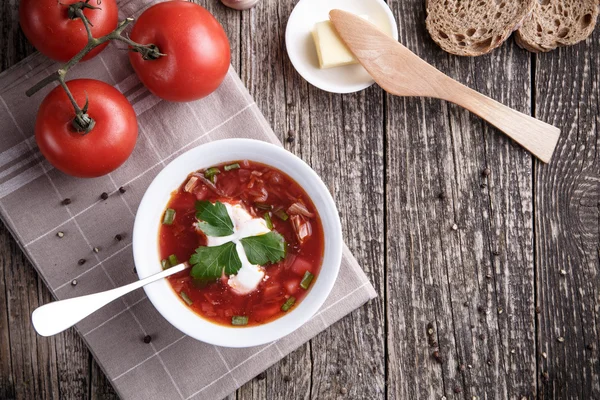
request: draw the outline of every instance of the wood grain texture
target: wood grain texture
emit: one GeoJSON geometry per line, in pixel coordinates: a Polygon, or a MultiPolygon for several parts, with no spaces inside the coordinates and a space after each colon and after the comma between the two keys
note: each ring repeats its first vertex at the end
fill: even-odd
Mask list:
{"type": "MultiPolygon", "coordinates": [[[[230,395],[226,400],[315,399],[447,399],[600,398],[600,255],[600,160],[600,99],[600,31],[584,44],[533,57],[510,41],[491,54],[473,59],[447,55],[434,44],[425,30],[423,0],[389,0],[389,4],[400,23],[400,41],[419,56],[453,78],[517,110],[563,128],[563,135],[550,165],[535,162],[527,152],[481,120],[456,106],[435,100],[395,98],[374,87],[360,93],[342,96],[325,93],[307,84],[292,68],[285,52],[284,34],[288,16],[297,1],[262,0],[255,9],[239,12],[225,8],[217,0],[197,0],[222,22],[232,45],[232,63],[286,148],[303,158],[324,178],[340,209],[345,239],[379,292],[379,297],[339,322],[230,395]],[[441,363],[432,355],[437,349],[441,363]]],[[[4,226],[0,230],[0,399],[117,399],[115,392],[74,331],[51,338],[37,338],[30,325],[29,314],[37,305],[50,301],[50,295],[4,226]]],[[[9,67],[34,51],[17,28],[17,0],[6,0],[0,4],[0,70],[9,67]]]]}
{"type": "Polygon", "coordinates": [[[556,152],[556,157],[546,169],[535,165],[535,241],[537,297],[541,312],[538,316],[538,385],[543,398],[600,399],[600,363],[599,358],[600,332],[600,102],[599,98],[600,32],[596,31],[588,41],[573,47],[562,48],[552,53],[539,55],[536,67],[535,108],[537,116],[562,123],[564,131],[556,152]]]}
{"type": "MultiPolygon", "coordinates": [[[[530,397],[535,394],[535,356],[533,305],[533,289],[531,156],[496,130],[464,110],[436,100],[390,97],[387,117],[386,179],[388,323],[388,398],[438,398],[443,397],[513,398],[530,397]]],[[[491,54],[474,59],[447,56],[427,38],[421,1],[391,1],[394,14],[403,16],[399,40],[421,57],[452,77],[523,112],[528,112],[530,92],[530,56],[512,45],[502,47],[491,54]]]]}

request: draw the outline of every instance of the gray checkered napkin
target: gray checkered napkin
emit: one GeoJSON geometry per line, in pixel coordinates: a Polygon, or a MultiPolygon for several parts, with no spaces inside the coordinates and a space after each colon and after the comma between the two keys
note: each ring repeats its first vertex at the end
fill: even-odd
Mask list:
{"type": "MultiPolygon", "coordinates": [[[[0,75],[0,212],[3,220],[56,298],[63,299],[110,289],[136,280],[131,252],[131,234],[135,214],[142,196],[151,181],[167,163],[188,149],[213,140],[236,137],[252,138],[280,144],[266,121],[234,70],[230,69],[221,87],[211,96],[197,102],[178,104],[162,101],[148,92],[133,73],[123,52],[111,45],[99,56],[74,68],[69,78],[93,77],[115,85],[133,105],[138,118],[140,135],[132,157],[119,169],[104,177],[86,180],[69,177],[54,169],[41,155],[33,137],[35,111],[51,87],[46,88],[29,100],[25,95],[26,89],[58,67],[55,63],[36,53],[0,75]],[[101,191],[110,195],[105,202],[99,199],[101,191]],[[60,205],[63,198],[71,198],[71,205],[60,205]],[[118,187],[127,188],[124,194],[119,193],[118,187]],[[122,241],[115,240],[116,233],[122,235],[122,241]],[[58,231],[65,233],[62,239],[57,238],[58,231]],[[88,260],[82,265],[77,264],[80,259],[88,260]]],[[[348,249],[344,247],[344,255],[339,276],[332,292],[323,307],[309,322],[292,334],[274,343],[247,349],[228,349],[202,343],[182,334],[160,317],[141,289],[114,302],[77,325],[77,329],[121,397],[125,399],[217,399],[225,396],[345,315],[375,296],[375,291],[348,249]],[[147,345],[141,338],[150,334],[153,340],[147,345]]],[[[143,0],[120,0],[120,19],[130,16],[136,17],[151,4],[143,0]]]]}

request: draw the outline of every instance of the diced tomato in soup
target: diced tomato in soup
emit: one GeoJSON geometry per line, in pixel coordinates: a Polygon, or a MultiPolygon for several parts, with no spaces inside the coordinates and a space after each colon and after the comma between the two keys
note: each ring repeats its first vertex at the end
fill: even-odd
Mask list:
{"type": "Polygon", "coordinates": [[[307,271],[314,275],[311,286],[317,278],[322,262],[324,250],[324,239],[322,225],[313,203],[303,189],[291,178],[279,170],[262,164],[248,161],[234,161],[215,167],[220,170],[213,182],[203,176],[204,171],[199,171],[190,175],[172,195],[167,207],[175,211],[175,217],[171,225],[162,224],[159,233],[159,252],[162,260],[174,254],[179,262],[188,261],[198,246],[207,246],[207,237],[194,226],[197,221],[195,205],[197,200],[235,204],[241,204],[253,217],[269,217],[275,230],[283,236],[287,244],[286,258],[277,263],[263,266],[266,275],[256,290],[244,295],[237,294],[228,284],[228,277],[224,276],[209,283],[197,283],[187,270],[167,278],[173,290],[181,296],[187,297],[188,306],[197,314],[215,323],[232,326],[232,316],[248,317],[247,326],[263,324],[280,317],[291,310],[283,311],[282,306],[293,296],[295,300],[294,307],[310,292],[300,286],[307,271]],[[239,168],[225,170],[224,166],[238,164],[239,168]]]}

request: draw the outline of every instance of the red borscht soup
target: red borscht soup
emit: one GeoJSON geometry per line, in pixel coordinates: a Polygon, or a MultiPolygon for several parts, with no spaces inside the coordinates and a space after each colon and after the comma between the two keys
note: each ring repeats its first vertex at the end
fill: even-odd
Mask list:
{"type": "Polygon", "coordinates": [[[270,166],[245,160],[226,163],[192,173],[172,195],[162,218],[159,234],[159,252],[164,270],[187,260],[193,267],[167,278],[171,286],[185,304],[200,316],[215,323],[230,326],[253,326],[266,323],[288,313],[303,300],[319,275],[324,253],[324,238],[322,225],[314,205],[304,190],[286,174],[270,166]]]}

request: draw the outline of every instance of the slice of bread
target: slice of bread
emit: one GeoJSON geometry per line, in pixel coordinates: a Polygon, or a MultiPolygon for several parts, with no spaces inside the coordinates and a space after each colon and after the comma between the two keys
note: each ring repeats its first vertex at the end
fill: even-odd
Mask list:
{"type": "Polygon", "coordinates": [[[502,44],[523,22],[525,18],[529,16],[538,0],[427,0],[426,5],[427,16],[426,21],[426,26],[433,40],[444,50],[453,54],[465,56],[476,56],[488,53],[502,44]]]}
{"type": "Polygon", "coordinates": [[[597,0],[538,0],[532,14],[515,33],[516,42],[522,47],[533,52],[546,52],[561,46],[572,45],[586,39],[593,32],[598,16],[600,5],[597,0]]]}

